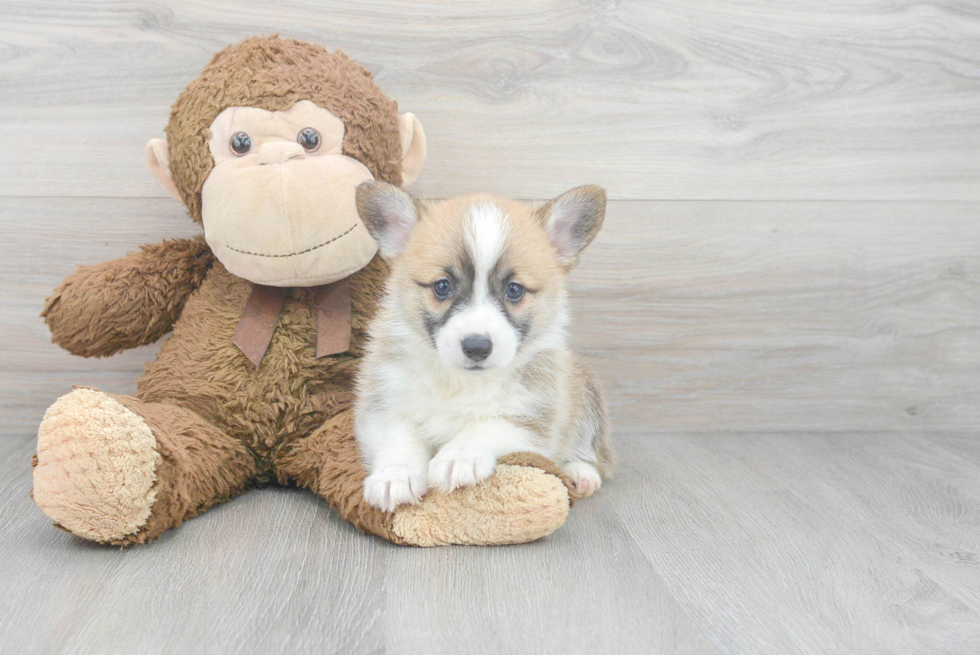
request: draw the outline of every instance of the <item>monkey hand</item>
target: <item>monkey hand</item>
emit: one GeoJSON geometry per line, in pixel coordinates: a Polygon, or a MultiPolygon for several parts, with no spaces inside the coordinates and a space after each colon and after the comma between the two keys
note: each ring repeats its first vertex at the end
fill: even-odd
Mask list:
{"type": "Polygon", "coordinates": [[[202,236],[188,239],[177,239],[147,246],[122,258],[81,268],[65,279],[47,300],[41,315],[51,330],[53,341],[73,354],[88,357],[105,357],[121,351],[155,342],[170,330],[190,293],[200,285],[213,261],[213,256],[202,236]]]}

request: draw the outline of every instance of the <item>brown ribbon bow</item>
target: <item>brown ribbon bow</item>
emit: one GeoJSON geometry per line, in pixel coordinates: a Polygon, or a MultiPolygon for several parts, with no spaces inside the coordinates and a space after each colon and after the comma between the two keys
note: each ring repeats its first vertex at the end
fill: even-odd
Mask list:
{"type": "MultiPolygon", "coordinates": [[[[259,365],[269,347],[282,309],[291,289],[254,284],[246,302],[232,341],[255,366],[259,365]]],[[[351,303],[347,278],[334,283],[313,287],[317,325],[317,337],[316,358],[349,351],[351,336],[351,303]]]]}

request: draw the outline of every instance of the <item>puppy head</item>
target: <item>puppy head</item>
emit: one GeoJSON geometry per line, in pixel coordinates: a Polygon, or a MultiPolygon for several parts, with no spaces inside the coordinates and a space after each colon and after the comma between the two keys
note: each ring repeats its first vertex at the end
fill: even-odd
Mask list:
{"type": "Polygon", "coordinates": [[[605,192],[597,186],[576,187],[536,210],[515,201],[482,193],[426,205],[414,200],[400,188],[381,182],[366,182],[357,189],[357,206],[362,220],[379,244],[380,253],[393,264],[389,291],[403,320],[433,348],[448,367],[465,371],[486,371],[506,367],[525,354],[562,344],[568,319],[563,278],[601,227],[605,209],[605,192]]]}

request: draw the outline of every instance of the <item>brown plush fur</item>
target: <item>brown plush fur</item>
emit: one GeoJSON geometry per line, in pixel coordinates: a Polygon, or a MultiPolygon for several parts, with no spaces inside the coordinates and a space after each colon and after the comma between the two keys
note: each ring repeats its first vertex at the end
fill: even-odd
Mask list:
{"type": "MultiPolygon", "coordinates": [[[[256,368],[231,341],[252,284],[231,274],[214,257],[202,238],[163,242],[118,260],[83,268],[66,279],[49,299],[43,313],[56,343],[79,356],[103,356],[158,340],[172,328],[173,334],[140,379],[135,397],[112,397],[147,425],[156,439],[159,454],[150,519],[136,532],[108,540],[116,544],[145,543],[252,484],[275,482],[303,486],[323,497],[356,527],[401,544],[407,541],[392,528],[393,516],[370,507],[361,497],[365,473],[354,436],[351,412],[353,375],[364,348],[368,321],[374,315],[389,268],[378,256],[348,280],[353,308],[351,350],[336,356],[316,358],[316,322],[312,289],[294,289],[280,316],[269,350],[256,368]]],[[[331,54],[318,46],[275,38],[253,38],[220,51],[175,103],[168,128],[172,175],[192,217],[201,222],[201,189],[213,165],[207,146],[208,126],[225,107],[246,105],[271,110],[285,109],[300,99],[310,99],[344,120],[347,128],[343,152],[364,163],[379,180],[400,183],[400,148],[396,105],[379,90],[368,73],[341,53],[331,54]]],[[[535,480],[523,479],[508,499],[529,488],[528,501],[514,506],[530,517],[524,524],[481,518],[479,506],[461,509],[469,515],[433,512],[420,523],[404,522],[407,531],[427,535],[427,543],[444,543],[446,533],[459,543],[478,533],[469,543],[505,543],[539,537],[560,526],[565,514],[548,509],[535,518],[535,480]],[[462,521],[451,530],[440,530],[430,516],[439,516],[462,521]]],[[[560,471],[550,462],[514,462],[535,468],[535,475],[567,483],[560,471]]],[[[44,452],[39,452],[40,466],[47,465],[44,452]]]]}
{"type": "Polygon", "coordinates": [[[170,240],[154,245],[142,246],[141,251],[123,258],[86,267],[63,281],[48,299],[42,313],[51,331],[53,341],[73,354],[88,357],[105,357],[124,350],[156,342],[171,330],[188,297],[202,282],[215,258],[202,237],[170,240]]]}
{"type": "Polygon", "coordinates": [[[146,402],[127,396],[111,396],[125,407],[140,416],[150,428],[157,442],[157,449],[161,456],[156,469],[155,499],[149,519],[137,533],[110,542],[119,545],[145,542],[197,515],[211,506],[240,493],[256,473],[256,464],[252,455],[241,441],[232,437],[191,411],[174,404],[146,402]]]}
{"type": "Polygon", "coordinates": [[[330,53],[320,46],[288,39],[256,37],[228,47],[216,54],[198,77],[186,87],[173,106],[166,132],[169,145],[171,174],[192,217],[201,223],[201,190],[214,164],[206,144],[210,137],[209,126],[224,109],[234,106],[249,106],[271,111],[286,110],[300,100],[309,100],[343,120],[346,129],[342,152],[364,164],[377,179],[401,185],[401,148],[397,104],[386,96],[373,81],[371,74],[340,51],[330,53]]]}

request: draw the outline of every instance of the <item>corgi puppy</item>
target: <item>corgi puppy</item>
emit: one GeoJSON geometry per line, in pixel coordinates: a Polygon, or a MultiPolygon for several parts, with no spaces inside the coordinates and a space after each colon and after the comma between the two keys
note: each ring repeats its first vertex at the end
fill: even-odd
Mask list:
{"type": "Polygon", "coordinates": [[[595,185],[575,188],[536,210],[516,201],[487,194],[470,195],[431,204],[419,202],[394,185],[372,181],[357,187],[357,211],[392,269],[359,372],[355,409],[357,437],[370,472],[363,487],[367,502],[388,512],[402,504],[418,502],[431,487],[444,493],[480,482],[494,473],[498,457],[517,451],[537,451],[559,464],[582,496],[591,495],[611,472],[612,457],[606,411],[597,379],[567,347],[567,330],[570,319],[564,277],[599,230],[605,213],[605,192],[595,185]]]}

